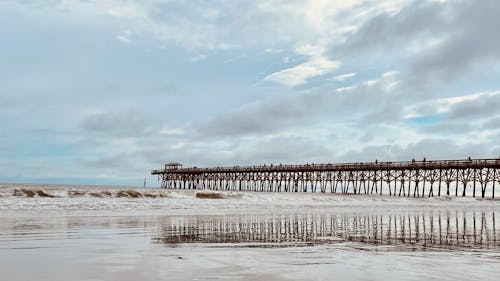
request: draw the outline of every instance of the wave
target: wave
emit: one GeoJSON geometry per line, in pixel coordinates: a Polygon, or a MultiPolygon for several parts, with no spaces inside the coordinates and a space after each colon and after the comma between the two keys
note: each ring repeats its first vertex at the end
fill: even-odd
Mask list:
{"type": "Polygon", "coordinates": [[[71,189],[65,191],[63,190],[48,190],[40,188],[16,188],[9,192],[3,192],[0,197],[14,197],[37,198],[72,198],[83,197],[106,198],[163,198],[170,197],[168,192],[160,190],[149,191],[140,191],[132,189],[120,190],[93,190],[71,189]]]}
{"type": "Polygon", "coordinates": [[[194,191],[189,191],[179,190],[177,191],[161,189],[143,189],[145,190],[130,188],[90,188],[65,188],[61,187],[57,188],[26,187],[16,188],[3,187],[0,193],[1,198],[13,197],[36,198],[77,198],[81,197],[100,198],[126,198],[130,199],[143,198],[174,198],[179,199],[186,198],[209,199],[228,199],[243,198],[242,194],[238,194],[233,192],[194,191]]]}
{"type": "Polygon", "coordinates": [[[36,197],[34,196],[43,197],[56,197],[55,195],[49,194],[43,190],[41,189],[15,189],[13,193],[13,196],[26,197],[36,197]]]}

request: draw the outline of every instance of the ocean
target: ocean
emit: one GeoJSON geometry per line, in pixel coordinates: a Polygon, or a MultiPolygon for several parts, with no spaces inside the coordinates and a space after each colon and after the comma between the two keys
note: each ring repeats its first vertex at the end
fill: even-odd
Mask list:
{"type": "Polygon", "coordinates": [[[375,195],[350,195],[310,193],[218,192],[106,186],[51,185],[0,184],[0,271],[4,280],[255,280],[500,280],[500,200],[443,196],[431,198],[396,197],[375,195]]]}

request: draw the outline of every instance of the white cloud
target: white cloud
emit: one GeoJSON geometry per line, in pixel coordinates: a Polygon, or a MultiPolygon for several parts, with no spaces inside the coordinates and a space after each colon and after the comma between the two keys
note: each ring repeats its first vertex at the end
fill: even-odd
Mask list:
{"type": "Polygon", "coordinates": [[[498,92],[488,93],[490,92],[483,93],[485,92],[479,92],[481,93],[476,93],[469,95],[459,96],[450,98],[440,99],[439,102],[448,105],[452,105],[457,103],[461,103],[461,102],[474,100],[486,95],[494,95],[498,94],[498,92]]]}
{"type": "Polygon", "coordinates": [[[159,131],[159,133],[162,135],[183,135],[185,134],[185,130],[181,128],[164,128],[159,131]]]}
{"type": "Polygon", "coordinates": [[[382,87],[386,92],[390,92],[394,90],[402,81],[397,79],[399,75],[399,72],[397,71],[391,71],[383,73],[382,78],[382,83],[383,83],[382,87]]]}
{"type": "Polygon", "coordinates": [[[342,82],[348,79],[356,76],[356,73],[346,73],[344,74],[338,75],[334,77],[334,80],[341,82],[342,82]]]}
{"type": "Polygon", "coordinates": [[[347,87],[340,87],[335,90],[338,92],[342,92],[349,91],[353,90],[357,88],[357,86],[349,86],[347,87]]]}
{"type": "Polygon", "coordinates": [[[116,35],[116,39],[121,42],[125,44],[130,44],[132,43],[131,39],[123,35],[118,35],[117,37],[116,35]]]}
{"type": "Polygon", "coordinates": [[[111,6],[107,9],[106,13],[111,16],[117,18],[131,19],[134,18],[143,18],[147,17],[147,14],[142,7],[131,2],[127,2],[129,3],[121,3],[120,5],[116,4],[108,4],[111,6]]]}
{"type": "Polygon", "coordinates": [[[380,81],[377,79],[373,79],[375,80],[367,80],[362,82],[362,85],[369,87],[371,87],[377,84],[380,81]]]}
{"type": "Polygon", "coordinates": [[[187,147],[193,144],[189,141],[185,141],[181,140],[182,141],[178,141],[171,145],[172,149],[182,149],[187,147]]]}
{"type": "Polygon", "coordinates": [[[197,62],[205,60],[207,57],[206,55],[202,54],[198,54],[200,53],[193,55],[190,59],[191,62],[197,62]]]}
{"type": "Polygon", "coordinates": [[[450,98],[439,99],[435,102],[438,104],[437,111],[437,113],[442,113],[449,112],[451,107],[451,106],[465,102],[469,101],[473,101],[484,97],[489,97],[494,96],[500,94],[500,90],[495,92],[481,92],[468,95],[454,97],[450,98]]]}
{"type": "Polygon", "coordinates": [[[282,53],[283,51],[283,49],[269,48],[267,48],[263,51],[266,53],[273,54],[282,53]]]}
{"type": "Polygon", "coordinates": [[[268,81],[272,81],[278,83],[291,87],[293,87],[301,85],[306,84],[308,79],[326,74],[339,68],[341,64],[339,61],[334,60],[330,60],[324,57],[317,57],[311,59],[308,61],[290,68],[285,69],[271,74],[265,77],[264,80],[268,81]]]}
{"type": "Polygon", "coordinates": [[[133,43],[132,38],[131,40],[132,32],[130,30],[126,30],[122,32],[122,33],[115,37],[117,40],[123,43],[128,45],[132,43],[133,43]]]}
{"type": "Polygon", "coordinates": [[[400,73],[397,71],[389,71],[384,73],[383,72],[382,77],[386,78],[390,78],[394,77],[400,73]]]}
{"type": "Polygon", "coordinates": [[[123,1],[116,0],[96,1],[72,1],[67,0],[56,2],[61,10],[69,11],[74,19],[89,21],[93,24],[101,24],[106,17],[111,19],[107,24],[121,28],[129,29],[141,35],[148,35],[155,39],[177,45],[192,50],[225,50],[229,48],[238,48],[256,46],[272,53],[286,51],[286,48],[308,51],[308,47],[315,49],[322,49],[343,38],[349,33],[358,28],[370,17],[385,11],[394,11],[400,8],[407,0],[370,1],[366,0],[333,0],[279,1],[258,0],[248,4],[237,4],[232,1],[222,1],[205,5],[201,3],[169,1],[123,1]]]}
{"type": "Polygon", "coordinates": [[[401,80],[396,80],[398,81],[390,81],[386,82],[384,86],[384,90],[387,92],[391,92],[392,91],[400,84],[401,84],[401,80]]]}
{"type": "Polygon", "coordinates": [[[324,47],[320,45],[307,44],[303,44],[296,47],[294,51],[296,54],[313,57],[318,57],[323,55],[325,51],[324,47]]]}
{"type": "Polygon", "coordinates": [[[494,96],[500,94],[500,91],[496,91],[492,92],[480,92],[467,95],[458,96],[447,98],[443,98],[435,99],[431,101],[427,101],[424,103],[417,103],[419,104],[409,106],[404,109],[405,113],[404,118],[408,119],[412,118],[416,118],[430,115],[446,113],[450,112],[451,108],[456,105],[462,103],[477,100],[481,98],[494,96]]]}

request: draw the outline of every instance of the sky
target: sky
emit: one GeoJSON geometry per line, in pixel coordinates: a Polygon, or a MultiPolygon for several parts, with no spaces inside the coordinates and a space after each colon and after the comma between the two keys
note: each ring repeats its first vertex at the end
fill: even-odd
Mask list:
{"type": "Polygon", "coordinates": [[[218,1],[18,0],[3,0],[0,6],[0,182],[22,182],[133,185],[142,186],[145,176],[150,187],[160,185],[148,172],[172,161],[196,167],[246,165],[409,160],[413,159],[498,158],[500,152],[500,0],[455,1],[359,0],[286,0],[218,1]]]}

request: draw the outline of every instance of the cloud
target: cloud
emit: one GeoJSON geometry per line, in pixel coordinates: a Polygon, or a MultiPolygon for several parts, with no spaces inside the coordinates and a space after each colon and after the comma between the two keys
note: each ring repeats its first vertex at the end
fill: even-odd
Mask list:
{"type": "Polygon", "coordinates": [[[162,128],[159,133],[162,135],[184,135],[186,133],[184,129],[182,128],[162,128]]]}
{"type": "Polygon", "coordinates": [[[276,137],[268,138],[258,141],[253,145],[247,149],[243,149],[240,155],[242,161],[247,163],[268,164],[280,164],[294,164],[298,161],[299,163],[312,162],[318,163],[324,161],[333,155],[333,153],[330,149],[320,142],[306,137],[294,136],[278,136],[276,137]]]}
{"type": "Polygon", "coordinates": [[[151,124],[151,120],[143,113],[132,110],[128,110],[124,111],[106,112],[93,114],[86,117],[81,121],[80,126],[86,133],[96,134],[108,137],[136,137],[145,135],[150,128],[151,124]]]}
{"type": "Polygon", "coordinates": [[[464,138],[474,137],[478,138],[488,135],[493,131],[500,128],[495,126],[495,120],[499,118],[498,108],[500,107],[500,92],[496,91],[490,92],[482,92],[461,96],[432,100],[405,108],[403,114],[407,120],[426,118],[433,118],[434,122],[424,123],[420,124],[420,131],[428,134],[437,135],[444,137],[450,137],[453,135],[460,135],[464,138]]]}
{"type": "Polygon", "coordinates": [[[399,0],[373,1],[364,0],[280,1],[259,0],[246,3],[235,3],[231,1],[184,2],[178,1],[121,1],[117,0],[101,1],[50,1],[35,0],[19,2],[25,5],[29,3],[38,3],[29,7],[35,8],[41,5],[54,8],[71,15],[71,20],[84,21],[93,25],[104,24],[131,31],[136,35],[145,35],[165,43],[167,46],[176,45],[193,51],[222,51],[230,49],[255,48],[279,50],[288,47],[295,48],[302,45],[313,44],[323,45],[334,40],[340,40],[346,33],[359,25],[372,15],[384,11],[394,11],[407,1],[399,0]]]}
{"type": "Polygon", "coordinates": [[[132,39],[131,38],[132,32],[131,34],[130,30],[125,30],[125,31],[121,33],[122,34],[116,36],[116,39],[124,44],[128,45],[133,43],[132,39]]]}
{"type": "Polygon", "coordinates": [[[447,35],[442,35],[442,40],[437,44],[431,47],[418,58],[411,67],[411,71],[415,73],[428,73],[431,75],[438,75],[443,78],[448,79],[452,79],[471,72],[481,65],[491,65],[492,60],[498,60],[500,57],[500,40],[494,27],[500,25],[500,19],[498,15],[500,12],[500,2],[493,0],[481,0],[472,2],[449,2],[449,6],[451,17],[450,28],[445,29],[447,35]]]}
{"type": "Polygon", "coordinates": [[[458,159],[465,159],[469,156],[473,158],[490,158],[499,155],[500,151],[499,147],[494,146],[491,140],[479,143],[471,142],[467,142],[459,144],[455,141],[449,139],[430,138],[411,143],[405,146],[401,145],[368,145],[361,149],[349,151],[342,155],[341,159],[345,161],[373,161],[377,159],[380,161],[407,161],[413,159],[420,160],[424,158],[431,160],[458,159]]]}
{"type": "Polygon", "coordinates": [[[334,80],[341,82],[343,82],[349,79],[350,78],[352,78],[356,76],[356,73],[346,73],[344,74],[338,75],[334,77],[334,80]]]}
{"type": "Polygon", "coordinates": [[[271,74],[265,77],[264,80],[268,81],[272,81],[278,83],[291,87],[293,87],[301,85],[306,84],[308,79],[326,74],[335,70],[339,68],[341,64],[339,61],[332,60],[322,57],[312,58],[312,59],[308,61],[297,65],[293,67],[282,70],[271,74]]]}
{"type": "Polygon", "coordinates": [[[387,60],[401,65],[401,71],[404,75],[402,85],[407,91],[407,95],[421,98],[427,95],[434,95],[438,88],[449,85],[455,81],[470,76],[484,76],[488,74],[484,69],[490,69],[499,63],[500,55],[500,37],[496,35],[495,26],[500,26],[500,2],[492,0],[471,1],[413,1],[398,11],[388,12],[384,11],[368,20],[346,37],[345,43],[332,42],[331,53],[347,55],[363,55],[366,61],[376,61],[387,60]],[[388,51],[391,55],[387,56],[388,51]]]}
{"type": "MultiPolygon", "coordinates": [[[[198,132],[206,136],[224,137],[245,136],[252,136],[277,132],[281,131],[302,123],[309,116],[307,109],[295,98],[284,100],[272,100],[249,104],[231,112],[218,115],[199,125],[198,132]]],[[[310,99],[308,104],[316,104],[315,99],[310,99]]]]}
{"type": "Polygon", "coordinates": [[[468,119],[480,117],[489,117],[496,114],[498,110],[500,101],[500,91],[492,91],[490,92],[480,92],[467,95],[445,98],[440,98],[416,104],[409,106],[404,109],[406,113],[405,118],[412,118],[433,115],[442,115],[452,119],[468,119]]]}
{"type": "MultiPolygon", "coordinates": [[[[486,131],[491,130],[500,130],[500,116],[495,116],[495,117],[487,119],[482,125],[482,129],[486,131]]],[[[500,136],[500,131],[499,134],[498,136],[500,136]]]]}
{"type": "Polygon", "coordinates": [[[115,38],[119,41],[125,44],[130,44],[132,43],[131,39],[122,35],[119,35],[115,38]]]}
{"type": "Polygon", "coordinates": [[[193,55],[190,59],[191,62],[197,62],[202,61],[208,58],[207,57],[207,56],[203,54],[198,54],[200,53],[193,55]]]}
{"type": "Polygon", "coordinates": [[[412,47],[411,43],[415,40],[420,39],[424,41],[435,36],[440,33],[446,28],[448,20],[446,3],[442,3],[429,1],[411,1],[410,4],[404,5],[402,9],[398,10],[382,11],[363,22],[359,29],[354,30],[348,35],[345,43],[337,44],[344,51],[350,51],[354,52],[365,51],[380,51],[384,52],[388,49],[399,51],[408,51],[412,47]]]}
{"type": "Polygon", "coordinates": [[[349,118],[350,119],[356,119],[358,124],[365,126],[372,124],[379,124],[399,122],[401,115],[401,105],[403,101],[398,88],[399,80],[399,73],[394,70],[389,72],[384,72],[374,79],[370,79],[358,82],[349,86],[340,87],[335,90],[338,94],[333,102],[334,107],[330,109],[345,115],[338,116],[339,119],[349,118]]]}
{"type": "Polygon", "coordinates": [[[266,53],[271,54],[278,54],[283,52],[283,49],[267,48],[263,51],[266,53]]]}
{"type": "MultiPolygon", "coordinates": [[[[277,97],[271,97],[261,101],[244,105],[232,111],[216,115],[206,121],[195,126],[198,133],[204,136],[217,137],[254,136],[258,135],[275,134],[288,130],[309,127],[313,124],[325,120],[332,122],[345,122],[373,112],[379,112],[384,115],[390,112],[384,106],[394,105],[386,102],[386,97],[393,97],[393,90],[386,87],[398,79],[397,72],[384,72],[378,78],[360,82],[344,89],[320,88],[309,91],[298,92],[293,95],[285,95],[277,97]]],[[[395,116],[391,116],[361,119],[362,123],[371,123],[388,119],[395,116]]]]}
{"type": "Polygon", "coordinates": [[[500,92],[495,92],[493,93],[487,93],[473,99],[465,100],[453,104],[450,109],[448,114],[450,118],[457,119],[468,119],[482,117],[489,117],[493,115],[498,114],[498,110],[500,107],[500,92]]]}

